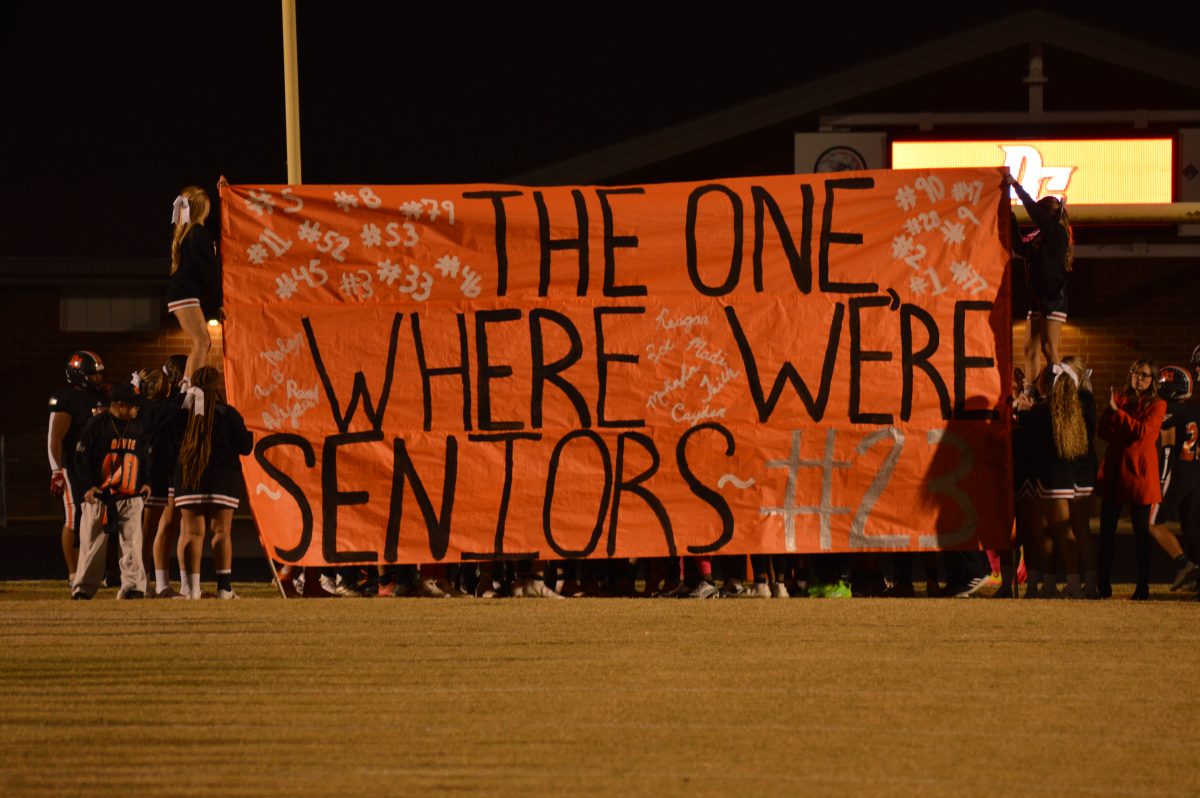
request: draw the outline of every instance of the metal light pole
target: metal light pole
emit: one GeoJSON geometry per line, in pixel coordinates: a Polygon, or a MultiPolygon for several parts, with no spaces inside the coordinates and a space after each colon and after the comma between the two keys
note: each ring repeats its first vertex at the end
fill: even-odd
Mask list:
{"type": "Polygon", "coordinates": [[[296,11],[295,0],[281,0],[284,67],[285,116],[287,182],[291,185],[299,185],[301,181],[300,135],[296,27],[296,11]]]}

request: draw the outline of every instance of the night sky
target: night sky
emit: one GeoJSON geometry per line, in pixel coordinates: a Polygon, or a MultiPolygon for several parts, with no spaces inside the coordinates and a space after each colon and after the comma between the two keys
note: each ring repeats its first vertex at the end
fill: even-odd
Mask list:
{"type": "MultiPolygon", "coordinates": [[[[648,5],[572,7],[534,13],[501,6],[483,14],[458,6],[426,11],[417,4],[322,3],[299,0],[298,7],[303,173],[304,183],[413,183],[492,182],[923,43],[1034,5],[998,6],[994,12],[913,4],[881,13],[814,12],[800,5],[802,25],[764,16],[740,21],[736,5],[719,17],[681,6],[676,18],[650,22],[648,5]]],[[[4,119],[0,136],[0,256],[165,256],[171,202],[181,186],[195,182],[213,189],[219,173],[236,183],[282,183],[286,180],[279,2],[257,0],[233,3],[119,2],[89,3],[27,3],[8,8],[0,39],[4,119]]],[[[1161,20],[1089,13],[1080,20],[1189,53],[1197,25],[1175,15],[1161,20]]]]}

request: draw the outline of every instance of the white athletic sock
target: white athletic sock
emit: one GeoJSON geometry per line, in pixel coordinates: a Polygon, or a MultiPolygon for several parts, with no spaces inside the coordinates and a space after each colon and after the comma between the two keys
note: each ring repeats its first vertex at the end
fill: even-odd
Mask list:
{"type": "Polygon", "coordinates": [[[167,569],[155,569],[155,574],[156,592],[161,593],[170,588],[169,573],[167,569]]]}
{"type": "Polygon", "coordinates": [[[199,598],[202,593],[200,582],[200,573],[189,573],[187,576],[190,589],[189,594],[195,598],[199,598]]]}

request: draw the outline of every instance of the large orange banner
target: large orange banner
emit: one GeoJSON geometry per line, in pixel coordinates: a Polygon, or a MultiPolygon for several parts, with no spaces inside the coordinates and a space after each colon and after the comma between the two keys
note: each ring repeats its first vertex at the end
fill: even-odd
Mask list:
{"type": "Polygon", "coordinates": [[[998,168],[795,175],[625,187],[403,186],[232,186],[222,192],[226,378],[229,396],[257,437],[255,451],[243,464],[249,499],[268,551],[280,561],[306,564],[461,561],[509,557],[548,558],[927,549],[1006,545],[1013,525],[1008,400],[1012,363],[1007,241],[1009,217],[998,168]]]}

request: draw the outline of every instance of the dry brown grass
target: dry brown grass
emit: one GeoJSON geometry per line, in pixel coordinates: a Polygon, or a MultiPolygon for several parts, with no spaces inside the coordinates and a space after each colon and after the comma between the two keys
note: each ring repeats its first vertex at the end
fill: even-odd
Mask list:
{"type": "Polygon", "coordinates": [[[267,600],[269,589],[241,587],[253,597],[239,602],[68,602],[61,586],[0,583],[0,794],[272,796],[477,795],[724,795],[1119,796],[1200,795],[1200,703],[1196,655],[1200,650],[1200,604],[1182,603],[908,600],[679,601],[267,600]]]}

